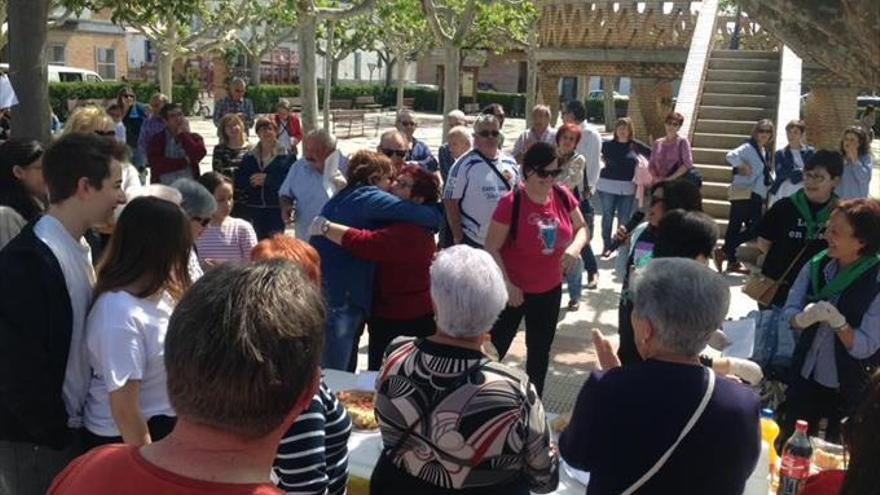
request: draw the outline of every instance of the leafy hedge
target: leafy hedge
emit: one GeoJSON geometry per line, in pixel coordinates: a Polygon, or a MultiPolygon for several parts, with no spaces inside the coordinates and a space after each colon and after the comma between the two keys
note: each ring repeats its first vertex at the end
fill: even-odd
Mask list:
{"type": "MultiPolygon", "coordinates": [[[[128,84],[120,82],[102,82],[98,83],[76,82],[49,83],[49,99],[51,107],[60,120],[66,120],[68,113],[67,101],[71,99],[115,99],[118,93],[124,86],[129,85],[133,88],[140,102],[146,103],[151,95],[159,91],[158,83],[134,83],[128,84]]],[[[198,100],[199,88],[197,84],[175,84],[173,88],[173,100],[181,104],[188,115],[193,111],[198,100]]]]}
{"type": "MultiPolygon", "coordinates": [[[[281,97],[295,97],[300,95],[300,89],[298,85],[261,85],[248,87],[248,97],[252,99],[256,113],[271,113],[275,111],[275,105],[281,97]]],[[[377,103],[387,106],[394,106],[396,99],[396,86],[387,87],[380,85],[341,85],[331,88],[331,99],[336,100],[352,100],[357,97],[364,96],[373,96],[377,103]]],[[[405,88],[404,93],[405,97],[415,99],[414,105],[416,110],[430,112],[437,111],[437,91],[421,88],[405,88]]],[[[318,91],[319,106],[323,104],[323,87],[319,86],[318,91]]]]}
{"type": "Polygon", "coordinates": [[[491,91],[477,92],[477,101],[482,108],[491,103],[497,103],[502,105],[505,111],[506,116],[517,118],[525,118],[526,114],[526,99],[525,94],[519,93],[504,93],[491,91]]]}

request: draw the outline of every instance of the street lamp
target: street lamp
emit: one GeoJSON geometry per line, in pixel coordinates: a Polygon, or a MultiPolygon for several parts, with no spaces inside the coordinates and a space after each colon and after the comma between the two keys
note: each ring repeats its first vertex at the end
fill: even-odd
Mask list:
{"type": "Polygon", "coordinates": [[[367,62],[367,67],[369,71],[369,83],[372,84],[373,71],[377,68],[377,67],[376,63],[371,62],[367,62]]]}

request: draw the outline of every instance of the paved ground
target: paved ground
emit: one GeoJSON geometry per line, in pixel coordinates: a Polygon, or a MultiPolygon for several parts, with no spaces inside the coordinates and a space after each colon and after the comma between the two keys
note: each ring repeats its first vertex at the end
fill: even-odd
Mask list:
{"type": "MultiPolygon", "coordinates": [[[[597,328],[616,341],[617,325],[617,307],[621,283],[614,277],[614,257],[609,260],[600,260],[599,286],[597,290],[584,290],[579,311],[569,312],[562,308],[560,312],[558,329],[551,353],[551,362],[544,393],[545,406],[552,412],[564,412],[571,409],[582,384],[596,364],[596,356],[589,337],[591,328],[597,328]]],[[[393,114],[370,114],[367,119],[367,136],[339,139],[339,147],[346,155],[363,148],[375,149],[378,143],[378,134],[393,124],[393,114]]],[[[742,294],[740,289],[745,279],[742,275],[726,275],[731,287],[732,300],[729,316],[734,319],[744,316],[756,307],[755,303],[742,294]]],[[[416,136],[425,141],[434,151],[441,144],[442,122],[440,115],[426,114],[416,114],[421,124],[416,136]]],[[[203,162],[203,170],[210,170],[212,148],[217,142],[215,128],[209,120],[195,120],[190,123],[193,131],[202,134],[208,146],[208,156],[203,162]]],[[[504,362],[524,369],[525,361],[524,334],[520,331],[504,362]]],[[[503,126],[506,148],[510,148],[525,126],[524,120],[507,118],[503,126]]],[[[872,183],[872,196],[880,198],[880,168],[875,168],[872,183]]],[[[361,342],[359,364],[363,370],[366,366],[366,335],[361,342]]],[[[880,140],[874,140],[874,156],[880,158],[880,140]]],[[[601,250],[601,240],[593,239],[594,252],[601,250]]],[[[567,304],[568,298],[564,292],[563,305],[567,304]]],[[[600,216],[596,215],[596,225],[600,225],[600,216]]]]}

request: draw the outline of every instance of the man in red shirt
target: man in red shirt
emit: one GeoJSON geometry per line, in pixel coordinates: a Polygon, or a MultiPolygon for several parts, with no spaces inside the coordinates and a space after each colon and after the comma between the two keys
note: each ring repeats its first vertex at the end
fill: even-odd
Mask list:
{"type": "Polygon", "coordinates": [[[170,319],[166,340],[165,359],[169,398],[178,415],[176,427],[164,440],[140,447],[115,444],[97,448],[73,461],[55,480],[48,493],[54,495],[66,494],[271,495],[283,493],[269,482],[272,465],[282,435],[315,395],[319,381],[318,361],[322,355],[324,312],[320,296],[310,281],[290,261],[275,260],[244,266],[223,265],[209,272],[187,291],[170,319]]]}

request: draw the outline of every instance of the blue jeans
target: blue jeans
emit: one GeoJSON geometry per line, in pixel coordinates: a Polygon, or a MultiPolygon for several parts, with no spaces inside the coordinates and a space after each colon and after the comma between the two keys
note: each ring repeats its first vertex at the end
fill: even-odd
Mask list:
{"type": "Polygon", "coordinates": [[[325,326],[325,337],[322,367],[326,369],[347,370],[350,360],[355,338],[358,336],[358,332],[366,317],[366,313],[364,309],[354,305],[349,301],[340,306],[327,308],[327,318],[325,326]]]}
{"type": "Polygon", "coordinates": [[[578,259],[577,264],[565,275],[565,279],[570,300],[578,302],[582,294],[582,277],[584,269],[584,264],[582,259],[578,259]]]}
{"type": "Polygon", "coordinates": [[[612,243],[613,225],[615,214],[618,220],[618,226],[624,225],[631,217],[633,211],[635,195],[624,195],[602,192],[598,192],[602,208],[602,228],[603,252],[612,243]]]}
{"type": "MultiPolygon", "coordinates": [[[[589,241],[581,251],[581,256],[583,265],[581,269],[585,269],[590,277],[595,276],[598,272],[598,267],[596,258],[589,241]]],[[[595,236],[595,224],[594,220],[595,214],[594,208],[589,198],[580,201],[580,208],[590,233],[590,237],[595,236]]]]}

